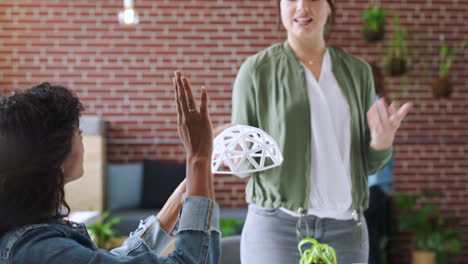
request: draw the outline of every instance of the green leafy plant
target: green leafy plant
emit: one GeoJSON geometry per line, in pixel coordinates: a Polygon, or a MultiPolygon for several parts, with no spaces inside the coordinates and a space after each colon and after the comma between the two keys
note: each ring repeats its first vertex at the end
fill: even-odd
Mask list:
{"type": "Polygon", "coordinates": [[[109,212],[105,211],[102,215],[99,221],[95,224],[89,227],[88,226],[88,231],[91,237],[98,247],[105,248],[107,243],[111,240],[115,238],[119,237],[119,233],[115,230],[115,226],[120,222],[120,218],[115,218],[108,220],[109,212]]]}
{"type": "Polygon", "coordinates": [[[468,41],[465,41],[461,42],[458,48],[454,49],[451,48],[446,45],[442,45],[440,48],[440,60],[439,77],[442,78],[446,77],[458,52],[462,50],[468,45],[468,41]]]}
{"type": "Polygon", "coordinates": [[[244,221],[242,220],[237,219],[233,218],[228,218],[230,219],[220,219],[220,227],[222,235],[222,237],[227,237],[236,235],[240,234],[244,224],[244,221]]]}
{"type": "Polygon", "coordinates": [[[387,11],[374,4],[375,5],[372,5],[371,9],[366,11],[362,13],[362,17],[364,21],[364,28],[375,32],[379,31],[381,28],[386,22],[387,11]]]}
{"type": "Polygon", "coordinates": [[[416,250],[431,251],[436,253],[436,257],[437,263],[446,263],[447,257],[446,252],[457,253],[461,252],[461,242],[457,231],[450,227],[457,223],[455,219],[446,217],[442,214],[439,208],[434,202],[435,199],[440,198],[441,193],[432,191],[425,191],[415,195],[407,194],[399,194],[395,196],[395,200],[396,206],[399,210],[400,214],[398,223],[400,231],[410,231],[414,232],[415,238],[415,242],[414,246],[416,250]]]}
{"type": "Polygon", "coordinates": [[[299,264],[337,264],[337,258],[336,251],[330,246],[326,244],[321,244],[316,240],[312,238],[306,238],[301,240],[297,247],[299,251],[301,256],[299,264]],[[308,245],[310,244],[310,248],[303,251],[301,247],[308,245]]]}
{"type": "Polygon", "coordinates": [[[393,27],[394,37],[392,43],[388,47],[386,59],[386,71],[392,76],[399,76],[404,74],[407,70],[408,65],[407,61],[409,57],[409,48],[406,40],[405,39],[405,34],[400,22],[399,14],[396,12],[394,12],[393,19],[393,27]]]}
{"type": "Polygon", "coordinates": [[[385,25],[386,21],[387,11],[380,8],[378,5],[372,4],[370,9],[362,13],[362,18],[364,22],[362,28],[364,39],[368,42],[374,42],[382,40],[384,38],[385,30],[385,25]]]}

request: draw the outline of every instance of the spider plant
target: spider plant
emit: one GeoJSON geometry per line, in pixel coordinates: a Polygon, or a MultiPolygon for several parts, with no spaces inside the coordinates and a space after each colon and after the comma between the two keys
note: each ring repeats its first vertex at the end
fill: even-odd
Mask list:
{"type": "Polygon", "coordinates": [[[338,264],[337,260],[336,251],[330,246],[326,244],[321,244],[316,240],[312,238],[306,238],[301,240],[297,247],[299,251],[301,256],[300,260],[300,264],[338,264]],[[303,251],[301,247],[308,245],[310,244],[310,248],[303,251]]]}
{"type": "Polygon", "coordinates": [[[464,41],[460,43],[459,48],[453,49],[446,45],[442,45],[440,48],[440,53],[439,62],[440,64],[438,77],[433,80],[432,85],[432,92],[435,97],[450,97],[452,90],[452,84],[448,76],[449,71],[452,65],[453,61],[456,57],[457,54],[461,51],[468,45],[468,41],[464,41]]]}

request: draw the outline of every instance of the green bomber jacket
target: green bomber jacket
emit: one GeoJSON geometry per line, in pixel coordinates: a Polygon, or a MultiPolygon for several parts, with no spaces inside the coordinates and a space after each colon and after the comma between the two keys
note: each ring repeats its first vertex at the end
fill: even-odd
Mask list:
{"type": "MultiPolygon", "coordinates": [[[[250,176],[246,188],[246,198],[248,203],[254,203],[267,208],[284,208],[306,214],[310,199],[311,173],[311,111],[315,111],[309,103],[304,67],[296,57],[289,44],[285,42],[276,44],[246,59],[239,71],[233,87],[232,112],[232,124],[250,125],[264,130],[276,140],[285,159],[281,166],[264,171],[238,176],[242,177],[250,176]]],[[[379,151],[370,148],[370,135],[366,114],[375,101],[375,94],[372,74],[369,64],[337,47],[327,45],[332,61],[332,70],[349,105],[350,117],[351,145],[350,152],[353,211],[359,213],[364,211],[368,206],[368,194],[367,177],[384,167],[391,157],[392,147],[379,151]]]]}

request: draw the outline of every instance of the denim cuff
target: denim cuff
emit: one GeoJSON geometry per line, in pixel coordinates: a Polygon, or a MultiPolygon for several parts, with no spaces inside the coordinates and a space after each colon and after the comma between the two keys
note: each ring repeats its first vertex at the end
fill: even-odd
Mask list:
{"type": "Polygon", "coordinates": [[[141,220],[139,225],[137,229],[133,232],[132,232],[127,240],[125,240],[122,246],[111,250],[111,253],[118,256],[127,256],[141,253],[145,252],[150,251],[156,255],[159,256],[166,250],[173,241],[173,237],[165,232],[161,227],[157,219],[153,214],[144,220],[141,220]]]}
{"type": "Polygon", "coordinates": [[[215,202],[207,198],[198,196],[190,196],[185,199],[180,215],[177,229],[176,234],[177,234],[183,231],[202,231],[206,233],[210,233],[212,231],[216,231],[220,234],[219,219],[219,211],[220,213],[219,205],[215,202]]]}
{"type": "Polygon", "coordinates": [[[158,256],[162,254],[166,250],[173,240],[173,238],[170,234],[166,233],[164,229],[160,225],[159,220],[158,222],[155,216],[151,216],[145,220],[145,223],[139,225],[143,225],[143,229],[142,233],[140,237],[145,245],[150,251],[158,256]]]}

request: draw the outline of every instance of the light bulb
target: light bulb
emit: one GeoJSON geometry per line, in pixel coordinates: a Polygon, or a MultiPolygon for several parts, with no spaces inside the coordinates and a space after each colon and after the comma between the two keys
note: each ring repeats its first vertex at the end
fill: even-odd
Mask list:
{"type": "Polygon", "coordinates": [[[121,23],[122,24],[129,25],[138,24],[139,20],[137,15],[133,7],[133,0],[124,0],[124,10],[120,11],[118,16],[120,24],[121,23]]]}
{"type": "Polygon", "coordinates": [[[137,16],[133,8],[128,8],[126,9],[125,9],[119,13],[119,22],[122,24],[130,25],[134,24],[138,24],[139,21],[137,16]]]}

